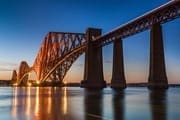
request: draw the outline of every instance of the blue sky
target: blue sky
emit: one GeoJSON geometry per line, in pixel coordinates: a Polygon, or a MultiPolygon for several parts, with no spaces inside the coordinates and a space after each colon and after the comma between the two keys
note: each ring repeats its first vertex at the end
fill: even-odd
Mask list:
{"type": "MultiPolygon", "coordinates": [[[[157,7],[169,1],[170,0],[139,0],[138,2],[135,0],[15,0],[1,0],[0,3],[0,79],[9,79],[11,76],[11,71],[18,68],[19,63],[23,60],[27,61],[29,65],[33,64],[34,60],[45,35],[50,31],[77,32],[85,32],[86,28],[91,27],[102,28],[103,32],[104,33],[133,19],[152,9],[157,7]]],[[[123,40],[126,77],[127,82],[147,82],[149,63],[149,30],[144,32],[127,38],[123,40]]],[[[180,69],[180,45],[179,47],[180,41],[180,20],[178,19],[162,25],[163,27],[163,32],[167,72],[170,83],[180,83],[178,80],[180,77],[179,73],[180,69]]],[[[79,81],[83,79],[83,70],[84,58],[82,55],[70,70],[65,78],[68,81],[79,81]]],[[[109,45],[103,48],[104,68],[104,76],[107,81],[111,80],[112,64],[112,45],[109,45]]]]}

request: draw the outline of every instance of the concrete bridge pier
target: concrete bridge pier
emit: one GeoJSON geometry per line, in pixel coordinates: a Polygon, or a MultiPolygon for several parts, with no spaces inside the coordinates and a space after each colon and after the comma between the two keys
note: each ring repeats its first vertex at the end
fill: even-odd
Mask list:
{"type": "Polygon", "coordinates": [[[166,74],[165,61],[164,54],[163,41],[162,32],[162,28],[160,24],[158,23],[153,25],[150,30],[150,66],[148,82],[148,88],[150,89],[154,89],[158,88],[167,89],[168,87],[168,82],[166,74]]]}
{"type": "Polygon", "coordinates": [[[126,82],[124,72],[124,67],[123,52],[123,47],[122,40],[120,39],[118,39],[114,41],[113,48],[113,65],[112,74],[111,87],[113,88],[122,89],[126,88],[126,82]]]}
{"type": "Polygon", "coordinates": [[[101,29],[88,28],[86,32],[87,46],[85,54],[85,65],[84,76],[84,80],[81,81],[81,87],[90,88],[102,88],[106,87],[106,82],[104,81],[103,70],[103,63],[102,52],[102,48],[100,47],[95,46],[95,45],[92,40],[96,37],[101,35],[101,29]]]}

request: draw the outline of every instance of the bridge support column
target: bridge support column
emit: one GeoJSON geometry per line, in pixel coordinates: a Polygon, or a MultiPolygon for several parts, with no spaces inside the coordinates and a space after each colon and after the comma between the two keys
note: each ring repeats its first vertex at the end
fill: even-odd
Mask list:
{"type": "Polygon", "coordinates": [[[168,82],[166,74],[165,61],[164,54],[163,41],[162,32],[162,28],[160,24],[154,24],[151,29],[150,34],[150,68],[149,72],[148,87],[150,89],[158,88],[167,89],[168,87],[168,82]]]}
{"type": "Polygon", "coordinates": [[[88,28],[86,32],[87,46],[85,54],[85,65],[84,76],[84,80],[81,81],[81,87],[90,88],[102,88],[106,87],[106,82],[104,80],[103,72],[102,49],[101,47],[97,47],[94,45],[92,40],[96,37],[101,35],[101,29],[88,28]]]}
{"type": "Polygon", "coordinates": [[[126,88],[126,82],[124,72],[124,68],[123,53],[123,49],[122,40],[117,39],[117,40],[114,41],[113,52],[113,65],[112,74],[111,87],[114,88],[122,89],[126,88]]]}

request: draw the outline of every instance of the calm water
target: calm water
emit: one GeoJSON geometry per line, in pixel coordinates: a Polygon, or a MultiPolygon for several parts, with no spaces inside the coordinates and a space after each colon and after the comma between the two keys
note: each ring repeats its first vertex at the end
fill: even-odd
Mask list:
{"type": "Polygon", "coordinates": [[[164,92],[152,92],[145,88],[127,88],[124,92],[120,92],[114,91],[109,88],[102,90],[88,90],[76,87],[60,88],[53,88],[49,87],[45,88],[20,88],[0,87],[0,120],[123,120],[150,120],[154,119],[161,120],[176,120],[180,119],[180,88],[171,88],[164,92]]]}

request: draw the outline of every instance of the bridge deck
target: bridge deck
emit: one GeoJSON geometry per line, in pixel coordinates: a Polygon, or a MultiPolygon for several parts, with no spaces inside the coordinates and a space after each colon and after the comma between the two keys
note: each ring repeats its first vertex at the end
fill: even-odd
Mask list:
{"type": "Polygon", "coordinates": [[[146,30],[150,28],[153,24],[160,23],[162,24],[174,19],[179,18],[180,16],[180,1],[178,0],[173,0],[175,1],[171,1],[151,11],[144,14],[143,15],[136,18],[127,23],[120,26],[119,26],[111,31],[103,35],[98,37],[94,40],[96,45],[100,47],[100,46],[104,46],[111,43],[116,39],[120,39],[125,38],[127,37],[135,34],[146,30]]]}

